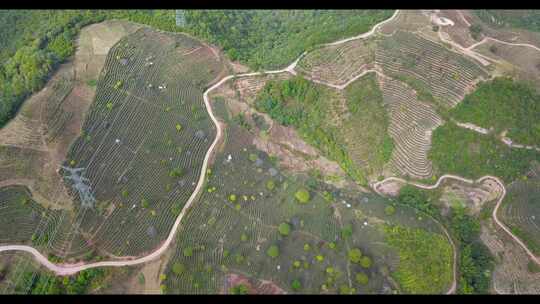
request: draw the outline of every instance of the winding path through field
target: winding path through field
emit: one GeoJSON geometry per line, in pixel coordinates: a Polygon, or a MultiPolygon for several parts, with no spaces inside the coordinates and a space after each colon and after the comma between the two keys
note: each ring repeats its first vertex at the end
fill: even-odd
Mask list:
{"type": "MultiPolygon", "coordinates": [[[[32,254],[37,261],[44,266],[58,275],[71,275],[84,270],[100,267],[119,267],[136,265],[148,262],[157,258],[165,252],[173,241],[182,220],[200,192],[203,187],[209,160],[223,134],[222,127],[214,115],[208,95],[212,91],[231,79],[235,78],[287,72],[296,75],[295,67],[299,61],[307,52],[303,52],[294,62],[284,69],[279,70],[231,75],[225,77],[205,91],[203,95],[206,108],[217,130],[216,137],[206,153],[201,170],[199,180],[195,189],[183,208],[176,220],[166,240],[158,249],[146,256],[132,260],[114,261],[104,261],[92,263],[81,262],[76,264],[55,264],[49,261],[46,257],[33,247],[24,245],[8,245],[0,246],[0,252],[15,251],[20,251],[32,254]]],[[[540,261],[526,246],[521,240],[512,234],[510,230],[502,223],[498,219],[496,213],[505,195],[506,191],[503,184],[496,177],[486,176],[476,181],[479,182],[487,178],[492,179],[498,183],[503,190],[503,194],[499,199],[493,213],[493,218],[498,225],[504,230],[517,242],[521,245],[535,262],[540,265],[540,261]]],[[[390,177],[373,185],[373,189],[380,194],[377,188],[383,183],[391,180],[395,180],[411,184],[424,189],[436,189],[444,178],[448,178],[460,180],[469,183],[473,183],[473,181],[457,176],[449,175],[444,175],[439,178],[436,184],[430,186],[412,182],[408,182],[400,178],[394,177],[390,177]]],[[[377,24],[368,32],[357,36],[337,41],[325,45],[335,45],[358,39],[362,39],[374,34],[377,29],[382,25],[394,19],[398,14],[400,10],[396,10],[392,17],[377,24]]],[[[447,293],[454,293],[456,288],[456,251],[453,242],[451,243],[454,248],[454,278],[452,286],[447,293]]],[[[342,90],[349,82],[344,86],[339,86],[342,90]]],[[[450,240],[449,234],[444,230],[450,240]]],[[[330,85],[326,83],[320,83],[330,85]]]]}

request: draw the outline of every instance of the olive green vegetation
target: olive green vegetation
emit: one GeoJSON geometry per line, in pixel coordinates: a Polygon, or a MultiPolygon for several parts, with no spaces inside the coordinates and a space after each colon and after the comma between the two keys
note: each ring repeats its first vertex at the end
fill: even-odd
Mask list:
{"type": "Polygon", "coordinates": [[[473,10],[474,14],[475,14],[484,22],[492,26],[499,27],[511,27],[520,28],[528,30],[540,32],[540,10],[473,10]]]}
{"type": "Polygon", "coordinates": [[[426,231],[427,230],[409,228],[398,226],[385,225],[384,228],[385,237],[389,245],[397,250],[400,261],[395,272],[391,274],[397,281],[403,290],[408,293],[417,294],[434,294],[443,292],[450,286],[453,274],[452,271],[452,248],[448,241],[444,236],[426,231]]]}
{"type": "Polygon", "coordinates": [[[369,280],[368,276],[364,273],[362,272],[360,272],[355,275],[356,281],[357,283],[361,285],[365,285],[367,284],[369,280]]]}
{"type": "Polygon", "coordinates": [[[512,139],[515,143],[530,145],[540,145],[540,95],[529,84],[511,79],[506,77],[499,77],[487,82],[480,84],[475,91],[465,97],[463,101],[450,111],[450,115],[458,121],[467,122],[471,122],[486,129],[493,128],[496,135],[506,130],[508,131],[506,136],[512,139]]]}
{"type": "Polygon", "coordinates": [[[172,269],[174,274],[179,275],[181,275],[185,270],[185,266],[182,264],[178,262],[174,263],[174,264],[172,269]]]}
{"type": "Polygon", "coordinates": [[[185,13],[186,26],[188,31],[212,43],[219,45],[232,60],[238,60],[256,70],[260,68],[271,69],[286,66],[304,52],[317,45],[360,34],[367,31],[375,24],[390,17],[394,12],[389,10],[244,10],[190,10],[185,13]]]}
{"type": "Polygon", "coordinates": [[[100,288],[104,286],[104,281],[106,272],[102,269],[96,268],[82,271],[76,275],[67,277],[56,276],[53,274],[37,272],[24,272],[22,278],[18,280],[15,286],[15,293],[36,294],[84,294],[94,289],[100,288]]]}
{"type": "Polygon", "coordinates": [[[236,295],[243,295],[248,294],[248,288],[246,285],[242,284],[238,284],[230,289],[230,293],[236,295]]]}
{"type": "Polygon", "coordinates": [[[298,131],[302,138],[312,145],[318,148],[324,155],[333,160],[337,161],[341,168],[355,180],[362,184],[366,184],[366,180],[363,174],[357,167],[351,159],[344,146],[338,139],[340,130],[327,124],[329,119],[326,102],[331,98],[331,92],[326,89],[298,76],[291,79],[282,81],[272,81],[268,82],[258,95],[255,103],[257,110],[267,113],[275,120],[281,124],[287,126],[294,126],[298,131]]]}
{"type": "Polygon", "coordinates": [[[448,226],[457,243],[459,257],[458,270],[458,293],[464,294],[487,293],[489,288],[489,283],[491,279],[491,272],[493,268],[493,258],[487,248],[480,239],[480,225],[478,216],[473,217],[467,214],[466,209],[460,204],[456,204],[452,208],[448,218],[443,218],[438,209],[433,203],[433,197],[429,196],[427,191],[411,185],[405,185],[400,190],[398,197],[398,203],[409,206],[424,213],[428,214],[448,226]]]}
{"type": "Polygon", "coordinates": [[[471,178],[475,179],[485,175],[492,175],[501,178],[504,182],[509,183],[524,174],[530,166],[532,160],[540,161],[540,153],[533,150],[513,148],[508,147],[497,138],[459,127],[453,123],[450,122],[438,127],[433,133],[432,140],[432,147],[428,156],[433,162],[435,168],[440,172],[459,175],[467,178],[471,178]]]}

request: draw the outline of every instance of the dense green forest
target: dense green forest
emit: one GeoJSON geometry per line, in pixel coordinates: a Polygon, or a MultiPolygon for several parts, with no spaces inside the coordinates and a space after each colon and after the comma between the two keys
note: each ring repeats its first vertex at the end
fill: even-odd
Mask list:
{"type": "Polygon", "coordinates": [[[432,146],[428,157],[432,160],[435,167],[439,172],[459,175],[468,178],[477,178],[487,175],[493,175],[499,177],[506,183],[511,182],[527,171],[530,166],[531,161],[535,160],[540,161],[540,153],[533,150],[510,148],[493,136],[484,135],[477,132],[459,127],[453,123],[449,122],[439,127],[433,133],[432,142],[432,146]]]}
{"type": "Polygon", "coordinates": [[[504,130],[508,130],[507,136],[517,143],[521,144],[540,145],[540,95],[530,85],[504,77],[500,77],[488,82],[481,83],[474,92],[466,96],[463,101],[450,111],[450,114],[459,121],[464,122],[471,122],[484,128],[493,128],[498,135],[504,130]]]}
{"type": "Polygon", "coordinates": [[[490,25],[498,27],[511,27],[520,28],[533,31],[540,31],[540,10],[473,10],[474,13],[484,22],[490,25]]]}
{"type": "Polygon", "coordinates": [[[186,11],[186,26],[188,30],[198,36],[220,46],[232,60],[238,60],[256,70],[260,68],[271,69],[285,66],[293,61],[304,51],[320,44],[360,34],[367,31],[375,24],[390,17],[394,12],[389,10],[229,10],[211,10],[206,11],[186,11]]]}

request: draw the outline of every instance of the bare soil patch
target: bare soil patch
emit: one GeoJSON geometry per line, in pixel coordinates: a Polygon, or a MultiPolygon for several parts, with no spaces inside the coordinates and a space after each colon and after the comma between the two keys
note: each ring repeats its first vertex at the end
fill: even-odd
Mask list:
{"type": "Polygon", "coordinates": [[[232,287],[236,286],[241,284],[247,287],[248,294],[287,294],[284,290],[271,281],[265,280],[259,280],[251,278],[241,274],[235,273],[230,273],[225,276],[224,285],[221,290],[220,294],[229,294],[232,287]]]}

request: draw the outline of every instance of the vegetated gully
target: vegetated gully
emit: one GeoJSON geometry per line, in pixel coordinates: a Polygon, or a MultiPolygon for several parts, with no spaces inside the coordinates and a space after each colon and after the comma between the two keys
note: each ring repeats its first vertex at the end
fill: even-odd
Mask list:
{"type": "MultiPolygon", "coordinates": [[[[166,240],[157,250],[146,256],[132,260],[122,261],[102,261],[93,263],[61,264],[55,264],[49,261],[46,257],[33,247],[24,245],[8,245],[0,246],[0,252],[13,251],[20,251],[32,254],[37,261],[44,266],[58,275],[71,275],[84,270],[100,267],[117,267],[137,265],[151,261],[157,258],[166,251],[172,242],[175,236],[181,221],[195,200],[204,183],[205,174],[209,160],[223,134],[222,128],[215,116],[212,110],[211,104],[208,96],[210,92],[229,80],[235,78],[287,72],[296,75],[295,68],[300,59],[308,52],[304,52],[290,65],[284,69],[279,70],[258,72],[226,76],[218,82],[206,90],[203,95],[206,108],[211,118],[217,129],[217,134],[212,144],[205,155],[199,180],[195,189],[178,216],[166,240]]],[[[492,215],[495,222],[526,250],[528,254],[536,263],[540,265],[538,258],[527,248],[525,244],[510,231],[497,217],[497,211],[505,195],[506,191],[504,185],[498,178],[490,176],[484,176],[477,181],[492,179],[500,185],[503,192],[498,201],[492,215]]],[[[379,195],[378,188],[381,184],[391,180],[398,180],[426,189],[433,189],[439,186],[440,182],[445,178],[451,178],[471,183],[472,181],[456,176],[444,175],[432,186],[419,184],[412,182],[408,182],[402,179],[395,177],[390,177],[371,186],[379,195]]],[[[344,43],[353,40],[365,38],[373,35],[380,26],[395,19],[399,12],[397,9],[394,14],[388,19],[376,24],[370,31],[360,35],[325,45],[334,45],[344,43]]],[[[447,293],[454,293],[456,288],[456,251],[453,242],[451,243],[454,248],[454,274],[453,283],[450,289],[447,293]]],[[[329,83],[319,82],[324,85],[335,87],[335,85],[329,83]]],[[[451,240],[446,230],[444,230],[447,236],[451,240]]],[[[341,85],[338,89],[344,89],[341,85]]]]}

